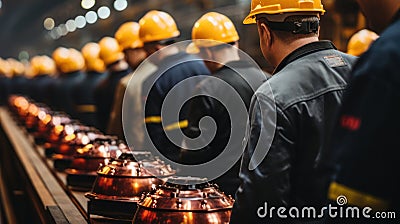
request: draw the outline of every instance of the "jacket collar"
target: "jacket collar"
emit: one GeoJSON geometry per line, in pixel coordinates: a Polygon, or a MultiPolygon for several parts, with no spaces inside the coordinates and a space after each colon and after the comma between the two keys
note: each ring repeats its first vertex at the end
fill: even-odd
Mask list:
{"type": "Polygon", "coordinates": [[[289,64],[297,59],[316,52],[326,50],[332,49],[336,50],[337,49],[331,41],[317,41],[305,45],[297,49],[284,58],[280,64],[277,67],[273,73],[274,74],[278,73],[280,71],[289,64]]]}
{"type": "Polygon", "coordinates": [[[391,24],[395,23],[396,21],[400,19],[400,9],[395,15],[392,20],[391,24]]]}

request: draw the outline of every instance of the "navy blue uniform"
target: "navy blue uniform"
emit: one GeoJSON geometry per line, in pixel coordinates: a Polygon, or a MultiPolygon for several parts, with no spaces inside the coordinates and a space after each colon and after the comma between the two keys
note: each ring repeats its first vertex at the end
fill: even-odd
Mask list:
{"type": "Polygon", "coordinates": [[[73,93],[74,89],[77,85],[83,81],[84,75],[85,74],[80,71],[64,74],[63,74],[50,86],[51,102],[51,107],[55,110],[59,110],[63,111],[71,116],[75,118],[76,116],[75,106],[73,97],[73,93]]]}
{"type": "Polygon", "coordinates": [[[33,99],[38,102],[48,104],[52,103],[50,101],[49,87],[54,83],[56,79],[48,75],[36,75],[31,81],[28,88],[28,95],[33,99]]]}
{"type": "Polygon", "coordinates": [[[95,99],[95,103],[97,110],[98,126],[101,131],[105,132],[107,127],[114,99],[115,91],[118,84],[121,79],[122,78],[130,73],[132,69],[128,69],[114,72],[110,72],[107,77],[96,86],[94,95],[95,99]]]}
{"type": "Polygon", "coordinates": [[[30,84],[29,80],[25,77],[21,75],[18,75],[11,78],[10,94],[28,95],[29,91],[29,89],[28,85],[30,84]]]}
{"type": "Polygon", "coordinates": [[[336,50],[334,45],[327,41],[320,41],[307,44],[297,49],[287,56],[276,69],[273,76],[257,90],[251,103],[250,112],[250,127],[247,146],[244,152],[239,176],[241,180],[241,184],[237,192],[231,218],[231,223],[276,223],[280,221],[287,223],[295,223],[279,218],[275,212],[263,217],[265,203],[270,207],[296,207],[300,209],[305,206],[322,207],[327,203],[326,193],[330,175],[321,168],[327,161],[320,158],[327,153],[328,144],[332,139],[332,131],[334,127],[336,115],[342,103],[343,95],[350,79],[350,73],[356,58],[336,50]]]}
{"type": "Polygon", "coordinates": [[[0,75],[0,106],[2,105],[6,105],[8,100],[9,91],[10,87],[10,79],[4,76],[0,75]]]}
{"type": "MultiPolygon", "coordinates": [[[[191,55],[182,52],[168,57],[157,64],[158,70],[143,82],[142,94],[145,101],[145,121],[147,131],[155,147],[165,156],[173,160],[177,161],[181,147],[176,145],[169,140],[164,131],[164,128],[172,136],[179,142],[180,128],[187,126],[187,121],[188,105],[186,105],[180,110],[179,117],[179,122],[177,123],[171,119],[165,117],[161,119],[161,109],[165,98],[172,88],[178,83],[188,78],[203,75],[211,75],[201,59],[191,55]],[[161,126],[163,121],[166,125],[165,127],[161,126]],[[151,92],[147,95],[149,88],[151,92]],[[154,79],[157,79],[153,85],[154,79]]],[[[184,85],[177,89],[178,94],[174,96],[174,102],[170,102],[169,106],[178,110],[182,106],[180,102],[188,97],[192,92],[197,84],[200,82],[201,78],[194,78],[184,85]]],[[[144,144],[144,149],[151,146],[150,140],[145,137],[144,144]]]]}
{"type": "MultiPolygon", "coordinates": [[[[248,111],[251,99],[256,89],[266,81],[267,75],[247,61],[233,61],[228,63],[212,75],[212,76],[221,80],[221,83],[212,78],[208,78],[202,81],[196,88],[195,93],[202,96],[195,97],[190,103],[188,118],[188,128],[184,130],[187,137],[196,138],[201,135],[208,136],[210,131],[206,128],[200,131],[199,123],[201,119],[207,116],[213,118],[217,125],[217,131],[213,140],[205,147],[199,150],[181,150],[182,162],[189,164],[198,164],[210,161],[225,150],[230,139],[232,137],[229,150],[242,153],[242,143],[245,133],[247,121],[247,116],[236,109],[241,105],[245,106],[248,111]],[[231,132],[233,127],[230,123],[234,121],[237,124],[234,138],[231,132]],[[235,98],[230,92],[232,88],[239,94],[240,98],[235,98]],[[226,104],[224,105],[216,99],[210,96],[218,97],[226,104]],[[226,108],[234,104],[234,108],[230,108],[231,115],[226,108]]],[[[235,164],[230,170],[213,182],[217,183],[226,194],[234,196],[236,191],[239,186],[239,175],[240,161],[231,154],[235,153],[229,153],[231,157],[225,158],[227,163],[235,164]]],[[[185,147],[196,148],[200,148],[196,145],[186,143],[185,147]]],[[[204,143],[205,139],[200,142],[204,143]]]]}
{"type": "Polygon", "coordinates": [[[398,140],[400,132],[400,74],[399,70],[400,56],[400,11],[391,25],[382,33],[380,37],[360,59],[353,72],[353,77],[340,114],[335,136],[334,149],[342,153],[339,157],[338,173],[335,182],[331,184],[329,198],[335,200],[340,195],[346,196],[349,204],[361,207],[369,206],[376,211],[384,210],[400,212],[400,175],[398,171],[400,160],[400,141],[398,140]]]}
{"type": "Polygon", "coordinates": [[[75,101],[75,106],[77,114],[77,119],[81,121],[84,125],[93,126],[99,128],[97,116],[97,109],[95,103],[94,92],[97,85],[106,77],[106,73],[101,73],[93,71],[88,71],[83,81],[76,86],[73,91],[73,98],[75,101]]]}

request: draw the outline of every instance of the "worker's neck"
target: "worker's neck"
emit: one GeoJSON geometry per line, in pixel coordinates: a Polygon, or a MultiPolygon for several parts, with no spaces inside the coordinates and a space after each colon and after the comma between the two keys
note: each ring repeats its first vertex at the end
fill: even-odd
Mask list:
{"type": "Polygon", "coordinates": [[[272,51],[270,55],[272,56],[270,62],[275,68],[290,54],[294,51],[301,47],[310,43],[319,41],[318,37],[314,36],[316,37],[311,37],[298,39],[293,41],[289,43],[285,43],[280,41],[277,41],[277,42],[271,50],[272,51]]]}
{"type": "Polygon", "coordinates": [[[179,53],[179,49],[175,46],[173,46],[169,45],[169,46],[164,47],[160,49],[158,57],[159,61],[160,60],[166,59],[165,58],[179,53]]]}
{"type": "Polygon", "coordinates": [[[210,71],[214,73],[214,72],[220,69],[228,63],[233,61],[237,61],[240,60],[239,54],[237,49],[232,47],[233,48],[228,48],[228,49],[216,52],[213,53],[213,57],[212,55],[214,61],[217,62],[214,71],[210,71]]]}
{"type": "Polygon", "coordinates": [[[128,69],[129,66],[127,62],[123,60],[120,60],[119,62],[112,65],[107,69],[111,72],[117,72],[122,71],[128,69]]]}

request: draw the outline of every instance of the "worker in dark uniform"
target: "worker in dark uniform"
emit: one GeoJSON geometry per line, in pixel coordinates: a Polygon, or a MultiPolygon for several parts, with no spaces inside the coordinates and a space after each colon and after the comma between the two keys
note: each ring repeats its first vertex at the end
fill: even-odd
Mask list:
{"type": "MultiPolygon", "coordinates": [[[[139,119],[143,116],[139,113],[142,113],[141,88],[142,80],[149,75],[155,71],[151,69],[145,74],[136,74],[133,72],[121,79],[116,89],[114,101],[107,130],[107,133],[118,136],[121,139],[125,139],[122,124],[122,109],[124,96],[128,85],[129,84],[135,93],[130,95],[132,105],[134,108],[130,112],[131,119],[134,120],[130,126],[133,134],[130,135],[130,138],[135,138],[135,148],[141,148],[143,136],[143,119],[139,119]]],[[[139,37],[139,31],[140,27],[137,22],[126,22],[120,26],[114,36],[122,48],[124,53],[126,62],[127,62],[132,70],[135,71],[139,64],[148,56],[143,48],[143,43],[139,37]]]]}
{"type": "Polygon", "coordinates": [[[6,61],[0,58],[0,106],[5,105],[7,104],[8,100],[10,85],[10,76],[11,70],[10,72],[10,67],[6,61]]]}
{"type": "MultiPolygon", "coordinates": [[[[144,81],[142,90],[145,108],[145,116],[146,130],[150,138],[145,138],[144,148],[149,147],[155,148],[165,156],[177,162],[181,146],[175,144],[169,140],[165,132],[169,132],[169,134],[175,138],[175,142],[182,142],[181,134],[181,130],[187,127],[187,106],[182,108],[179,102],[187,97],[194,89],[200,80],[195,78],[190,80],[183,86],[178,89],[179,93],[174,98],[174,102],[168,105],[170,109],[181,108],[179,115],[179,122],[166,118],[161,118],[161,112],[164,100],[171,89],[178,83],[188,78],[192,78],[201,75],[209,75],[209,72],[202,61],[197,58],[182,51],[176,46],[172,45],[180,33],[173,18],[165,12],[153,10],[149,12],[139,21],[140,27],[139,35],[144,44],[144,48],[149,56],[161,49],[163,50],[151,57],[150,61],[158,66],[158,70],[151,76],[144,81]],[[161,124],[164,123],[165,127],[161,124]]],[[[167,109],[166,113],[172,112],[167,109]]]]}
{"type": "Polygon", "coordinates": [[[358,57],[362,55],[379,36],[374,32],[366,29],[363,29],[353,34],[348,43],[347,49],[347,53],[351,55],[356,56],[358,57]]]}
{"type": "Polygon", "coordinates": [[[108,72],[107,76],[103,81],[99,83],[95,89],[95,102],[96,104],[99,129],[105,133],[108,124],[113,103],[116,88],[120,80],[131,72],[128,64],[124,59],[124,54],[121,49],[120,45],[118,44],[117,40],[111,37],[105,37],[100,40],[99,44],[100,48],[100,57],[104,62],[106,66],[108,72]]]}
{"type": "Polygon", "coordinates": [[[7,61],[8,61],[11,68],[12,74],[10,90],[10,94],[28,95],[29,89],[29,80],[27,76],[25,76],[25,66],[20,62],[15,59],[11,58],[8,58],[7,61]]]}
{"type": "MultiPolygon", "coordinates": [[[[247,110],[248,110],[252,96],[259,86],[266,80],[266,76],[263,72],[248,61],[240,60],[238,45],[239,36],[232,21],[227,17],[218,13],[212,12],[204,15],[197,21],[192,29],[192,34],[193,44],[187,49],[198,53],[214,77],[221,79],[222,83],[216,81],[212,78],[208,78],[202,81],[195,89],[195,93],[201,95],[194,98],[189,105],[188,122],[188,126],[185,130],[185,134],[189,137],[194,139],[200,136],[208,136],[207,131],[211,131],[206,128],[201,131],[199,125],[201,119],[207,116],[211,117],[217,124],[217,130],[214,139],[205,147],[198,150],[191,150],[199,147],[186,142],[184,146],[190,149],[182,149],[181,156],[182,162],[186,164],[198,164],[210,161],[224,150],[232,136],[232,131],[231,120],[239,124],[236,128],[241,131],[240,136],[235,136],[234,143],[230,146],[234,151],[242,152],[242,140],[245,134],[247,119],[247,113],[243,114],[239,114],[239,110],[232,110],[230,115],[226,106],[229,105],[240,105],[245,104],[247,110]],[[230,91],[224,84],[226,83],[231,87],[240,95],[240,99],[234,97],[230,94],[226,94],[230,91]],[[220,96],[225,101],[219,102],[215,97],[220,96]],[[219,63],[208,61],[211,59],[219,63]],[[226,103],[225,106],[221,103],[226,103]]],[[[239,172],[240,162],[234,158],[226,158],[226,162],[230,162],[235,165],[223,175],[217,179],[212,181],[218,184],[225,193],[234,196],[239,184],[239,172]]],[[[198,142],[204,143],[207,140],[202,140],[198,142]]]]}
{"type": "Polygon", "coordinates": [[[81,121],[84,125],[93,126],[99,129],[97,114],[97,109],[95,104],[94,93],[96,86],[106,77],[105,68],[104,62],[99,57],[100,52],[100,48],[97,43],[89,42],[80,50],[85,60],[86,68],[85,67],[86,72],[85,77],[82,82],[77,85],[74,89],[73,93],[73,97],[75,101],[75,105],[77,113],[77,119],[81,121]]]}
{"type": "Polygon", "coordinates": [[[286,212],[279,211],[289,218],[293,218],[288,213],[289,207],[296,207],[301,209],[305,206],[322,207],[327,203],[326,196],[329,178],[320,167],[328,161],[320,160],[330,142],[336,113],[342,102],[342,96],[350,78],[349,73],[356,58],[338,51],[330,41],[318,41],[319,29],[319,16],[325,12],[320,0],[309,1],[281,0],[271,2],[252,0],[251,11],[244,21],[245,24],[256,23],[260,40],[260,46],[264,56],[275,68],[272,77],[257,90],[251,104],[250,115],[250,130],[247,147],[244,153],[240,172],[241,184],[237,192],[231,219],[231,223],[274,223],[278,222],[293,223],[288,220],[283,219],[274,211],[270,214],[269,208],[283,206],[286,212]]]}
{"type": "Polygon", "coordinates": [[[83,71],[85,64],[84,59],[81,53],[75,49],[59,47],[53,53],[53,58],[56,64],[57,68],[59,72],[59,76],[56,80],[50,87],[49,94],[51,98],[51,105],[50,105],[53,110],[58,110],[63,111],[68,114],[72,117],[76,118],[77,112],[76,114],[75,101],[73,95],[74,88],[83,81],[84,77],[83,71]]]}
{"type": "Polygon", "coordinates": [[[55,79],[54,77],[57,69],[54,60],[47,56],[43,55],[44,56],[37,56],[33,57],[30,61],[33,77],[29,86],[29,96],[36,101],[42,103],[49,104],[50,102],[48,91],[48,88],[54,83],[55,79]]]}
{"type": "MultiPolygon", "coordinates": [[[[381,35],[371,46],[368,51],[361,56],[352,73],[353,76],[340,113],[337,128],[335,132],[333,146],[334,152],[341,152],[330,158],[339,157],[338,171],[335,181],[330,185],[329,198],[335,201],[340,196],[346,196],[348,206],[369,207],[373,210],[368,214],[372,217],[376,216],[373,212],[382,211],[396,212],[396,219],[376,219],[377,223],[399,222],[400,202],[398,165],[400,156],[400,143],[398,139],[400,131],[400,121],[399,117],[400,111],[400,95],[398,89],[400,78],[399,70],[400,56],[400,2],[388,0],[376,1],[368,0],[364,1],[358,0],[360,7],[372,29],[381,35]]],[[[362,223],[369,223],[374,220],[370,218],[362,223]]],[[[346,220],[341,220],[344,224],[346,220]]]]}

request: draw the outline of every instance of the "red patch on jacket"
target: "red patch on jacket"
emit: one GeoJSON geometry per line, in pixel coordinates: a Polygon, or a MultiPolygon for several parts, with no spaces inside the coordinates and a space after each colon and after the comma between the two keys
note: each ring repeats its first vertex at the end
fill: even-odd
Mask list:
{"type": "Polygon", "coordinates": [[[347,115],[343,115],[341,118],[340,123],[341,121],[341,127],[342,127],[351,131],[357,131],[360,127],[361,123],[361,119],[357,117],[347,115]]]}

